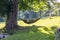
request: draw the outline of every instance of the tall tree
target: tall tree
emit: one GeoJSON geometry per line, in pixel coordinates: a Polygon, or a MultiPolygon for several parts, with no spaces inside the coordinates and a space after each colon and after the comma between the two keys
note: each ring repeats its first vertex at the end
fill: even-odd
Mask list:
{"type": "Polygon", "coordinates": [[[6,27],[7,32],[11,32],[15,29],[17,28],[17,14],[18,4],[18,0],[0,0],[0,5],[1,3],[0,8],[1,8],[0,13],[1,16],[6,15],[7,19],[6,20],[6,24],[5,29],[6,27]]]}
{"type": "Polygon", "coordinates": [[[8,4],[9,12],[7,14],[6,27],[6,29],[9,31],[7,32],[12,32],[13,30],[17,28],[17,10],[18,4],[18,0],[9,0],[9,6],[8,4]]]}
{"type": "MultiPolygon", "coordinates": [[[[39,5],[40,1],[41,0],[0,0],[0,3],[2,4],[0,6],[2,6],[0,8],[4,9],[3,10],[1,13],[3,16],[3,13],[5,15],[6,13],[7,18],[6,23],[6,27],[5,27],[7,31],[8,29],[8,32],[13,32],[11,31],[17,28],[17,10],[18,12],[17,8],[18,10],[18,6],[20,10],[26,10],[27,8],[27,10],[31,9],[35,9],[34,6],[34,5],[38,4],[36,5],[39,5]],[[5,2],[3,3],[2,3],[1,2],[5,2]],[[18,4],[19,2],[19,6],[18,4]],[[4,11],[4,13],[2,12],[4,11]]],[[[40,7],[38,6],[37,7],[36,9],[40,7]]],[[[35,20],[34,22],[36,22],[35,20]]]]}

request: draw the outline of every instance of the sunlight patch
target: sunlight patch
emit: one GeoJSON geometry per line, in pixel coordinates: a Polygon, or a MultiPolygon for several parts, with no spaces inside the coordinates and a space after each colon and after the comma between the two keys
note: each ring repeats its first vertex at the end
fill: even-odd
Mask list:
{"type": "Polygon", "coordinates": [[[42,28],[38,28],[39,31],[46,34],[48,34],[50,33],[46,31],[42,28]]]}

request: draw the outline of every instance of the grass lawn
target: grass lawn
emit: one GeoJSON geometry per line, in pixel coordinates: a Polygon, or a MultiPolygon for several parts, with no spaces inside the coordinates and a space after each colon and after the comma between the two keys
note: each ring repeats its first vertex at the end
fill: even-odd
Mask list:
{"type": "Polygon", "coordinates": [[[0,29],[4,28],[5,26],[5,22],[1,22],[3,23],[0,23],[0,29]]]}
{"type": "MultiPolygon", "coordinates": [[[[2,40],[54,40],[55,32],[58,26],[59,28],[60,24],[59,26],[60,22],[60,17],[52,17],[52,19],[47,18],[41,19],[36,22],[32,24],[27,24],[22,21],[18,21],[18,25],[20,25],[24,27],[24,28],[25,29],[21,30],[15,31],[17,32],[13,35],[7,38],[1,39],[2,40]]],[[[0,29],[4,27],[3,26],[6,24],[2,23],[0,25],[0,29]]]]}
{"type": "Polygon", "coordinates": [[[26,29],[17,31],[15,34],[7,38],[1,39],[4,40],[54,40],[54,33],[56,29],[56,27],[53,27],[49,28],[48,26],[48,28],[44,26],[41,27],[37,26],[33,26],[29,27],[29,25],[27,29],[26,27],[26,29]]]}
{"type": "Polygon", "coordinates": [[[27,24],[22,21],[18,21],[18,25],[23,26],[30,26],[34,25],[39,26],[49,26],[47,27],[56,26],[60,26],[60,17],[58,16],[56,17],[52,17],[52,19],[47,18],[41,19],[36,22],[31,24],[27,24]]]}

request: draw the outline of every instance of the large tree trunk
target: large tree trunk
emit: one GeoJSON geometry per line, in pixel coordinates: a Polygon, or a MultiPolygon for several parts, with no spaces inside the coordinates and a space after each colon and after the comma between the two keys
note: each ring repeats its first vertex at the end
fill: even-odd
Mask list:
{"type": "Polygon", "coordinates": [[[18,4],[17,6],[18,0],[14,0],[12,1],[13,0],[9,1],[11,2],[10,8],[11,6],[9,14],[7,16],[6,25],[6,29],[9,33],[16,29],[17,27],[17,8],[18,4]]]}

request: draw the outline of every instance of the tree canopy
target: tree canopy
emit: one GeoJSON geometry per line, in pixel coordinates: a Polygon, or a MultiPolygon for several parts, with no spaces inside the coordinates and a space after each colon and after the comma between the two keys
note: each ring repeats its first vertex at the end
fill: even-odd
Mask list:
{"type": "MultiPolygon", "coordinates": [[[[34,10],[43,9],[43,5],[44,6],[46,5],[43,3],[47,1],[42,0],[45,1],[43,2],[40,0],[18,0],[18,9],[21,10],[28,10],[33,9],[34,10]]],[[[9,13],[9,9],[11,9],[7,7],[11,6],[8,4],[10,4],[9,0],[0,0],[0,14],[3,15],[1,14],[5,15],[8,11],[9,13]]]]}
{"type": "Polygon", "coordinates": [[[8,0],[0,0],[0,15],[3,16],[8,12],[8,4],[9,4],[8,0]]]}

